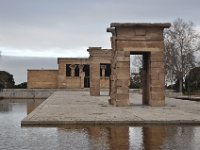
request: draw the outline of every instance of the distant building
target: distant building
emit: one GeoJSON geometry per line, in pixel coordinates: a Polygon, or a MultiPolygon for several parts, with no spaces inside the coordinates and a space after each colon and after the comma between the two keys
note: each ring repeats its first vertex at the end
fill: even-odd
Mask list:
{"type": "Polygon", "coordinates": [[[92,77],[91,66],[94,70],[99,73],[100,79],[100,88],[109,88],[109,79],[111,72],[110,64],[111,62],[111,50],[109,49],[101,49],[101,47],[91,47],[87,50],[90,54],[89,58],[58,58],[58,70],[46,70],[42,69],[38,70],[28,70],[28,88],[31,89],[52,89],[50,88],[57,89],[78,89],[89,88],[90,86],[90,78],[92,77]],[[99,67],[97,68],[93,68],[96,63],[99,67]]]}

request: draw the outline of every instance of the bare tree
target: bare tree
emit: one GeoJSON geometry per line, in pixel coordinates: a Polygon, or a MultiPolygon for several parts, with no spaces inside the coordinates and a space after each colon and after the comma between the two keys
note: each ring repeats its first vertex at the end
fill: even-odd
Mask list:
{"type": "Polygon", "coordinates": [[[182,92],[183,87],[183,83],[186,75],[189,71],[191,69],[195,66],[195,55],[194,57],[195,52],[199,51],[200,49],[200,37],[196,31],[194,29],[194,24],[191,22],[186,22],[179,18],[178,19],[174,21],[171,27],[164,32],[165,42],[165,65],[167,78],[170,78],[170,80],[178,80],[179,82],[179,92],[182,92]]]}

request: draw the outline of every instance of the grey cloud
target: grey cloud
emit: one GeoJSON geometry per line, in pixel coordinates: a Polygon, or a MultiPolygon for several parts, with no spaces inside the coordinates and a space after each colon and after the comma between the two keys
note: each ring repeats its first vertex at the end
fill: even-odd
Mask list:
{"type": "MultiPolygon", "coordinates": [[[[58,55],[61,57],[68,56],[70,57],[75,56],[87,56],[86,48],[90,46],[101,46],[105,48],[110,48],[110,34],[106,33],[106,29],[111,22],[171,22],[180,17],[186,20],[191,20],[198,26],[200,26],[199,14],[200,14],[199,8],[200,4],[200,0],[97,0],[19,0],[0,0],[0,49],[3,53],[3,54],[8,52],[17,55],[26,53],[32,55],[36,53],[42,56],[47,56],[47,54],[58,55]]],[[[25,58],[17,57],[4,58],[0,57],[0,69],[5,69],[15,74],[17,82],[21,82],[26,80],[26,69],[31,68],[56,68],[55,58],[47,60],[38,58],[29,58],[29,60],[25,60],[25,58]]]]}
{"type": "Polygon", "coordinates": [[[26,82],[27,80],[27,69],[57,69],[57,59],[55,58],[46,58],[38,57],[40,58],[32,57],[19,57],[5,56],[1,56],[0,59],[0,70],[4,70],[9,72],[10,73],[14,75],[15,82],[18,84],[22,82],[26,82]]]}
{"type": "Polygon", "coordinates": [[[199,9],[198,7],[200,3],[198,0],[167,0],[102,0],[100,1],[88,0],[81,1],[81,0],[37,0],[0,0],[0,47],[6,47],[9,49],[28,49],[34,51],[43,51],[44,49],[51,50],[55,48],[62,49],[79,49],[82,47],[94,46],[110,47],[110,42],[109,40],[110,34],[106,33],[106,29],[111,22],[119,21],[124,22],[170,22],[179,17],[184,19],[193,21],[196,24],[200,26],[199,15],[199,9]]]}

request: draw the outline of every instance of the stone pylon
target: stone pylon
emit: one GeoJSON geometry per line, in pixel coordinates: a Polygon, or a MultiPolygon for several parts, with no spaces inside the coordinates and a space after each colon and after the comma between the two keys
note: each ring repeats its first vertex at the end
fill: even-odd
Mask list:
{"type": "Polygon", "coordinates": [[[130,55],[135,54],[141,54],[143,57],[143,104],[147,104],[153,106],[164,106],[165,102],[164,89],[164,52],[163,33],[163,29],[170,27],[170,23],[157,23],[153,24],[147,23],[111,23],[111,27],[106,30],[112,33],[111,42],[112,47],[111,64],[112,69],[111,70],[111,74],[110,103],[116,106],[127,106],[130,104],[129,99],[129,93],[130,71],[130,55]]]}

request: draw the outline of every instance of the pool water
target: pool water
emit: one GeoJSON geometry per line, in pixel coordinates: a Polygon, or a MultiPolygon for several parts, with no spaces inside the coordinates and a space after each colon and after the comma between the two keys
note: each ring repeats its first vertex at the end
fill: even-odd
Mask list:
{"type": "Polygon", "coordinates": [[[21,127],[21,120],[44,100],[0,100],[0,150],[66,150],[98,150],[141,150],[145,149],[152,150],[162,149],[199,150],[200,148],[200,126],[89,126],[75,127],[71,126],[51,127],[21,127]]]}

